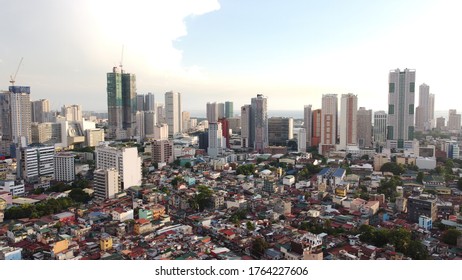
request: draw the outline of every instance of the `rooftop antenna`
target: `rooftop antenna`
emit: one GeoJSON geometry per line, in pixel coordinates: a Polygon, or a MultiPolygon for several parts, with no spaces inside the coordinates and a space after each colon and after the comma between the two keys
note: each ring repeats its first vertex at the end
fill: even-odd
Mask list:
{"type": "Polygon", "coordinates": [[[13,77],[13,75],[10,75],[10,82],[12,85],[13,87],[16,79],[16,77],[17,75],[23,60],[23,57],[21,57],[21,59],[19,63],[15,73],[13,77]]]}
{"type": "Polygon", "coordinates": [[[123,71],[122,72],[123,65],[123,59],[124,49],[124,45],[122,45],[121,59],[120,60],[119,66],[121,70],[122,73],[123,71]]]}

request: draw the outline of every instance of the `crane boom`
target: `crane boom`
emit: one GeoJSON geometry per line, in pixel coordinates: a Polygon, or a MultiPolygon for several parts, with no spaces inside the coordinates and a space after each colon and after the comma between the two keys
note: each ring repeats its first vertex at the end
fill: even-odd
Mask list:
{"type": "Polygon", "coordinates": [[[10,75],[10,82],[12,85],[13,87],[16,79],[16,77],[17,75],[23,60],[23,57],[21,57],[21,59],[19,63],[15,73],[13,77],[13,75],[10,75]]]}

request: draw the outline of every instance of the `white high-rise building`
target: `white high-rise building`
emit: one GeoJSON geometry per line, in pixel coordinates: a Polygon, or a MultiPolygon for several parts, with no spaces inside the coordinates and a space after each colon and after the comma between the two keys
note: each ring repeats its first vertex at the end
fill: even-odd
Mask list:
{"type": "Polygon", "coordinates": [[[461,130],[461,114],[457,114],[457,110],[453,109],[450,109],[449,112],[448,123],[447,121],[448,130],[453,132],[457,132],[461,130]]]}
{"type": "Polygon", "coordinates": [[[298,134],[298,152],[306,152],[307,142],[306,137],[307,139],[306,129],[304,128],[300,128],[298,134]]]}
{"type": "Polygon", "coordinates": [[[120,182],[120,178],[118,170],[115,168],[109,168],[107,169],[98,169],[94,171],[94,191],[95,189],[94,196],[98,199],[102,199],[100,200],[115,198],[116,194],[121,192],[122,188],[120,182]]]}
{"type": "Polygon", "coordinates": [[[20,165],[20,174],[21,178],[30,183],[38,183],[40,178],[47,178],[52,179],[54,176],[54,159],[55,151],[54,146],[36,145],[32,146],[21,148],[20,165]]]}
{"type": "Polygon", "coordinates": [[[321,120],[321,140],[319,146],[319,153],[324,154],[335,147],[337,139],[337,127],[338,101],[337,94],[324,94],[322,97],[321,120]]]}
{"type": "Polygon", "coordinates": [[[357,146],[357,109],[358,111],[357,102],[357,96],[353,94],[349,93],[350,94],[342,94],[341,99],[341,105],[339,121],[339,129],[340,143],[338,147],[339,150],[346,150],[350,146],[357,146]]]}
{"type": "Polygon", "coordinates": [[[209,123],[208,138],[208,147],[207,152],[210,157],[215,158],[222,153],[224,147],[226,147],[226,144],[224,140],[222,128],[222,124],[220,123],[209,123]]]}
{"type": "Polygon", "coordinates": [[[405,69],[401,71],[398,69],[390,71],[389,76],[388,105],[387,147],[400,149],[412,147],[412,142],[414,138],[414,130],[415,86],[415,80],[416,74],[415,70],[405,69]]]}
{"type": "Polygon", "coordinates": [[[181,100],[181,94],[171,91],[166,93],[165,94],[165,100],[166,118],[168,126],[169,132],[169,137],[173,137],[176,133],[180,133],[182,130],[182,120],[181,115],[182,111],[181,100]]]}
{"type": "Polygon", "coordinates": [[[59,181],[68,182],[74,181],[75,177],[75,171],[74,158],[76,156],[72,154],[67,152],[61,152],[54,155],[54,168],[55,180],[59,181]]]}
{"type": "Polygon", "coordinates": [[[155,128],[157,123],[156,119],[156,115],[154,111],[145,111],[144,114],[144,128],[145,136],[154,134],[154,130],[155,128]]]}
{"type": "Polygon", "coordinates": [[[373,134],[374,142],[375,146],[381,146],[385,144],[386,143],[387,121],[387,113],[384,111],[378,111],[374,112],[374,123],[373,134]]]}
{"type": "Polygon", "coordinates": [[[168,130],[169,132],[168,125],[166,124],[159,124],[154,127],[154,133],[152,136],[148,136],[154,140],[167,140],[168,138],[168,130]]]}
{"type": "Polygon", "coordinates": [[[86,129],[85,132],[85,145],[88,147],[95,147],[99,145],[100,143],[104,141],[104,129],[99,129],[93,128],[95,129],[86,129]]]}
{"type": "Polygon", "coordinates": [[[65,119],[66,120],[71,122],[73,121],[77,122],[81,122],[82,120],[82,113],[81,106],[79,105],[74,105],[76,104],[72,105],[64,105],[61,110],[62,115],[65,119]]]}
{"type": "Polygon", "coordinates": [[[225,104],[223,103],[217,103],[218,113],[218,119],[221,119],[225,117],[225,104]]]}
{"type": "Polygon", "coordinates": [[[140,186],[142,178],[141,165],[142,164],[141,159],[138,155],[138,151],[136,147],[132,147],[128,148],[124,147],[111,147],[107,145],[101,145],[96,147],[95,151],[96,157],[96,169],[103,169],[116,168],[119,173],[122,189],[123,190],[133,186],[140,186]]]}
{"type": "MultiPolygon", "coordinates": [[[[139,137],[141,139],[139,140],[143,140],[146,136],[145,131],[146,131],[145,126],[145,116],[144,111],[137,111],[135,117],[136,121],[136,125],[135,136],[139,137]]],[[[144,98],[143,99],[144,101],[144,98]]]]}
{"type": "Polygon", "coordinates": [[[304,124],[303,126],[305,130],[305,139],[306,137],[305,149],[306,151],[306,147],[311,147],[312,145],[311,141],[312,139],[312,105],[305,105],[304,108],[304,124]]]}

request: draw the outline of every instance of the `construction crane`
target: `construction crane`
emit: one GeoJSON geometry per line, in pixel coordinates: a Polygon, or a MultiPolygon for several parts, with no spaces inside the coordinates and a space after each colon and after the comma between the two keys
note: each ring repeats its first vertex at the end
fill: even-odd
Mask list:
{"type": "Polygon", "coordinates": [[[10,82],[12,85],[13,87],[16,79],[16,77],[17,75],[23,60],[23,58],[22,56],[16,71],[13,77],[13,75],[10,75],[10,82]]]}

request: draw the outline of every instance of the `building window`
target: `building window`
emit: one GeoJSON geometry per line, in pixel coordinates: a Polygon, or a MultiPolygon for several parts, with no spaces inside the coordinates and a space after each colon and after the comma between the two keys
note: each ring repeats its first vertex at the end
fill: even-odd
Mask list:
{"type": "Polygon", "coordinates": [[[414,104],[410,104],[409,107],[409,114],[413,115],[414,113],[414,104]]]}
{"type": "Polygon", "coordinates": [[[389,83],[389,93],[394,93],[395,89],[395,83],[389,83]]]}
{"type": "Polygon", "coordinates": [[[388,114],[393,115],[394,113],[394,105],[393,104],[389,104],[388,113],[388,114]]]}
{"type": "Polygon", "coordinates": [[[415,92],[415,83],[414,82],[410,82],[410,92],[413,92],[411,93],[415,92]]]}

